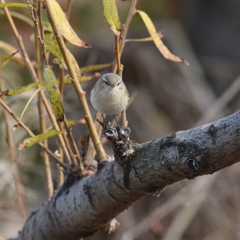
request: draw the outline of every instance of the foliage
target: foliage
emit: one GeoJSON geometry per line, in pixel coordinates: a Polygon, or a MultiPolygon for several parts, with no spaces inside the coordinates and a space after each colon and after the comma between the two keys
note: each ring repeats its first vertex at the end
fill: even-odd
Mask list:
{"type": "MultiPolygon", "coordinates": [[[[122,25],[118,15],[117,7],[114,0],[103,0],[103,13],[115,40],[115,60],[111,63],[99,64],[80,68],[73,54],[70,49],[66,44],[68,42],[78,47],[88,48],[91,52],[91,46],[86,42],[80,39],[68,21],[71,4],[68,0],[68,10],[66,15],[56,0],[46,0],[44,1],[27,1],[27,4],[13,3],[6,4],[2,1],[0,8],[3,8],[5,15],[9,22],[18,43],[18,50],[9,43],[2,41],[0,43],[0,48],[5,52],[1,57],[1,61],[0,68],[4,69],[11,61],[23,68],[27,68],[32,78],[32,82],[19,88],[4,89],[4,84],[1,82],[0,103],[4,109],[4,113],[9,113],[17,123],[13,128],[15,131],[18,126],[24,129],[30,137],[21,140],[19,147],[20,150],[38,143],[42,150],[42,157],[45,168],[48,196],[49,198],[53,193],[53,187],[52,174],[49,162],[49,157],[58,164],[58,171],[59,175],[58,182],[60,186],[63,182],[62,169],[67,170],[69,164],[81,172],[85,170],[86,162],[91,164],[96,153],[99,160],[103,160],[106,156],[105,151],[100,141],[101,131],[97,130],[93,121],[86,98],[85,93],[82,88],[81,83],[101,75],[98,71],[112,66],[112,71],[122,75],[123,68],[121,62],[121,57],[125,44],[130,41],[137,41],[142,42],[153,41],[159,51],[166,59],[177,62],[182,62],[188,65],[187,61],[172,54],[164,44],[161,39],[164,35],[158,33],[153,24],[149,16],[144,11],[136,9],[137,0],[133,0],[130,7],[126,23],[122,25]],[[80,121],[74,120],[74,124],[85,124],[88,129],[95,148],[84,148],[80,155],[78,146],[72,134],[71,120],[65,116],[64,107],[64,85],[71,84],[75,90],[76,95],[82,108],[84,115],[84,121],[80,121]],[[34,33],[35,53],[36,57],[35,62],[31,61],[17,26],[12,18],[12,13],[8,11],[8,7],[23,8],[27,7],[34,27],[33,31],[34,33]],[[37,106],[40,131],[36,136],[31,130],[31,126],[27,126],[22,119],[23,114],[36,94],[38,95],[38,104],[37,106]],[[140,15],[151,37],[139,39],[127,39],[127,33],[132,19],[137,12],[140,15]],[[8,105],[6,96],[20,95],[30,90],[35,87],[39,89],[34,93],[30,93],[29,100],[24,109],[20,119],[16,112],[8,105]],[[57,137],[57,144],[51,147],[47,140],[52,137],[57,137]],[[43,15],[46,10],[49,21],[43,20],[43,15]],[[58,73],[54,73],[53,69],[53,64],[57,64],[58,73]],[[49,97],[49,102],[44,94],[46,90],[49,97]],[[84,72],[91,72],[91,74],[84,74],[84,72]],[[46,110],[47,117],[43,116],[46,110]],[[85,156],[91,156],[90,160],[85,156]],[[17,55],[19,50],[21,56],[17,55]],[[56,58],[51,62],[53,57],[56,58]],[[59,76],[55,78],[55,74],[59,76]]],[[[17,151],[16,148],[12,150],[13,142],[12,126],[8,124],[8,118],[6,115],[5,119],[8,138],[7,139],[10,151],[17,151]]],[[[15,170],[15,181],[16,189],[20,189],[19,184],[17,168],[17,159],[16,155],[11,155],[12,165],[15,170]]],[[[23,218],[26,219],[26,212],[24,206],[21,192],[17,191],[18,199],[23,218]]],[[[90,138],[82,137],[81,146],[89,146],[90,138]]],[[[18,12],[18,17],[29,23],[30,19],[18,12]]],[[[126,115],[122,114],[123,122],[127,125],[126,115]]]]}

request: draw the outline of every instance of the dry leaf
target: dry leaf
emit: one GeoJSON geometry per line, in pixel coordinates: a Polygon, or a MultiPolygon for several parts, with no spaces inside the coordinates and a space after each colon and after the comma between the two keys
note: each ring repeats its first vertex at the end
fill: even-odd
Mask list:
{"type": "Polygon", "coordinates": [[[154,25],[149,17],[144,11],[136,10],[136,12],[138,12],[142,19],[144,23],[148,30],[148,31],[152,38],[155,44],[158,49],[166,59],[177,62],[182,62],[186,64],[186,65],[190,65],[189,64],[186,60],[175,55],[171,53],[168,49],[163,43],[157,31],[156,30],[154,25]]]}

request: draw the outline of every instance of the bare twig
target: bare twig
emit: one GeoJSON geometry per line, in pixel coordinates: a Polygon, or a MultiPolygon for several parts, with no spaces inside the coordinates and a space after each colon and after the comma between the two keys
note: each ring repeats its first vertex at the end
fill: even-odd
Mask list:
{"type": "MultiPolygon", "coordinates": [[[[197,178],[190,190],[191,191],[189,194],[189,186],[185,186],[175,193],[173,197],[165,202],[155,209],[150,213],[141,221],[137,223],[138,224],[134,226],[126,231],[122,234],[121,240],[131,240],[139,238],[139,237],[145,233],[150,230],[151,227],[150,220],[153,219],[157,218],[161,220],[162,219],[167,216],[175,210],[180,206],[184,205],[182,204],[188,205],[193,201],[199,198],[199,195],[206,193],[208,193],[210,188],[208,188],[209,184],[212,185],[215,181],[217,179],[218,173],[215,173],[215,174],[208,178],[197,178]]],[[[183,220],[182,218],[180,222],[184,221],[183,220]]]]}
{"type": "MultiPolygon", "coordinates": [[[[16,158],[16,150],[15,145],[13,141],[12,133],[11,128],[9,125],[7,110],[4,109],[3,112],[4,120],[5,124],[6,132],[7,137],[6,138],[9,148],[11,163],[13,171],[15,185],[18,202],[23,220],[24,220],[24,223],[27,219],[27,215],[23,199],[21,191],[21,181],[18,172],[18,168],[16,158]]],[[[0,91],[2,90],[3,86],[3,81],[0,81],[0,91]]],[[[1,97],[3,102],[6,103],[6,96],[3,96],[1,97]]],[[[1,73],[0,76],[1,78],[1,73]]]]}
{"type": "Polygon", "coordinates": [[[70,17],[71,10],[72,6],[72,0],[68,0],[67,9],[66,14],[66,18],[69,19],[70,17]]]}
{"type": "Polygon", "coordinates": [[[122,125],[126,127],[127,125],[128,127],[128,122],[126,116],[126,110],[123,110],[121,113],[121,115],[122,125]]]}
{"type": "MultiPolygon", "coordinates": [[[[125,41],[128,31],[132,18],[135,13],[134,11],[136,7],[137,1],[138,0],[132,0],[130,8],[128,15],[128,16],[125,23],[123,27],[123,31],[121,35],[121,39],[122,39],[121,43],[119,47],[119,56],[121,57],[124,47],[126,42],[125,41]]],[[[112,72],[116,72],[117,68],[117,61],[116,59],[113,65],[112,72]]]]}
{"type": "Polygon", "coordinates": [[[233,98],[239,91],[240,89],[240,76],[236,78],[232,83],[217,100],[213,104],[204,114],[194,125],[197,126],[210,121],[214,120],[214,117],[222,117],[218,115],[233,98]]]}
{"type": "Polygon", "coordinates": [[[82,159],[80,156],[78,148],[76,142],[74,140],[72,133],[72,129],[70,125],[68,123],[65,117],[64,122],[64,123],[67,133],[68,138],[69,136],[70,143],[71,143],[74,150],[74,152],[76,155],[78,162],[77,164],[75,163],[77,167],[78,165],[80,169],[83,170],[82,159]]]}
{"type": "MultiPolygon", "coordinates": [[[[44,164],[45,175],[46,177],[46,186],[48,198],[52,197],[53,191],[53,185],[51,168],[49,159],[49,155],[44,151],[42,151],[42,156],[44,164]]],[[[40,82],[42,79],[42,69],[41,58],[42,60],[41,51],[41,44],[36,34],[35,35],[35,50],[37,66],[36,71],[37,76],[40,82]]],[[[38,106],[39,116],[40,128],[42,133],[46,132],[46,122],[44,114],[44,107],[42,98],[40,94],[38,94],[38,106]]],[[[37,8],[37,12],[38,26],[40,29],[41,39],[43,35],[42,26],[42,19],[41,14],[42,16],[42,9],[40,1],[36,1],[37,8]]],[[[48,149],[48,141],[47,139],[43,141],[44,146],[48,149]]],[[[46,54],[44,54],[44,55],[46,59],[46,54]]]]}
{"type": "Polygon", "coordinates": [[[42,11],[41,4],[39,1],[38,4],[37,10],[35,13],[33,7],[30,3],[29,0],[27,0],[27,3],[29,7],[30,15],[32,18],[34,23],[35,29],[35,42],[37,42],[37,38],[40,43],[39,46],[39,52],[42,47],[43,60],[44,58],[45,62],[45,65],[49,65],[48,60],[47,54],[46,53],[45,44],[43,41],[44,34],[43,33],[42,20],[41,13],[42,11]]]}
{"type": "Polygon", "coordinates": [[[65,71],[63,67],[60,67],[59,72],[59,87],[60,95],[63,102],[64,92],[64,73],[65,71]]]}
{"type": "MultiPolygon", "coordinates": [[[[132,0],[132,1],[127,19],[125,24],[123,28],[123,32],[121,36],[122,41],[119,47],[119,39],[116,35],[115,38],[116,59],[113,65],[112,72],[114,72],[118,71],[118,74],[122,77],[123,66],[121,64],[120,59],[126,42],[126,38],[129,27],[133,16],[135,12],[134,11],[136,7],[137,1],[138,0],[132,0]]],[[[126,110],[123,110],[121,116],[123,126],[127,126],[128,122],[126,118],[126,110]]]]}
{"type": "MultiPolygon", "coordinates": [[[[57,180],[58,178],[57,183],[58,187],[59,187],[63,184],[64,178],[64,171],[62,170],[65,170],[61,167],[58,167],[57,170],[57,180]]],[[[58,151],[59,154],[58,154],[61,161],[63,161],[63,156],[62,149],[59,145],[59,151],[58,149],[59,153],[58,151]]]]}
{"type": "Polygon", "coordinates": [[[214,174],[210,180],[207,178],[199,179],[198,183],[200,183],[200,186],[204,185],[204,190],[198,192],[184,202],[184,205],[179,212],[175,217],[174,220],[169,227],[167,232],[165,234],[162,239],[165,240],[177,240],[182,238],[182,236],[186,229],[189,225],[203,203],[209,195],[209,192],[214,184],[216,179],[219,175],[220,174],[214,174]]]}
{"type": "Polygon", "coordinates": [[[118,75],[122,78],[123,65],[122,67],[121,62],[121,61],[120,57],[121,58],[119,50],[119,37],[115,35],[115,52],[116,56],[117,68],[118,75]]]}
{"type": "MultiPolygon", "coordinates": [[[[67,138],[66,134],[63,134],[63,138],[66,145],[66,147],[70,156],[71,160],[73,165],[76,166],[78,165],[76,159],[76,155],[72,150],[71,146],[67,138]]],[[[65,132],[65,130],[63,124],[63,123],[59,122],[59,127],[61,130],[61,131],[65,132]]],[[[67,130],[67,134],[69,135],[69,129],[65,129],[67,130]]],[[[64,118],[64,123],[66,122],[65,116],[64,118]]]]}

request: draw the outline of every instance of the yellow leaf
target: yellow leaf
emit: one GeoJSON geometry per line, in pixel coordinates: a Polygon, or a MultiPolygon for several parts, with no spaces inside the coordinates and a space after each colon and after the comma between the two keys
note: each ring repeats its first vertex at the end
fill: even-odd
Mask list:
{"type": "Polygon", "coordinates": [[[70,25],[64,13],[56,0],[49,0],[49,8],[50,6],[52,13],[53,11],[54,18],[57,25],[57,27],[59,31],[68,41],[74,45],[81,47],[89,48],[90,46],[86,42],[81,40],[74,31],[70,25]]]}
{"type": "Polygon", "coordinates": [[[35,144],[43,141],[49,138],[57,135],[63,133],[62,131],[52,130],[52,131],[45,133],[32,137],[26,139],[21,143],[19,144],[19,148],[17,149],[21,150],[25,148],[30,147],[35,144]]]}
{"type": "Polygon", "coordinates": [[[176,62],[182,62],[186,64],[187,65],[189,65],[189,63],[184,59],[172,54],[168,49],[163,43],[158,34],[151,20],[148,15],[145,12],[138,10],[135,11],[138,12],[142,19],[147,29],[155,44],[158,49],[162,54],[165,58],[176,62]]]}
{"type": "Polygon", "coordinates": [[[28,5],[27,4],[17,3],[0,3],[0,8],[9,7],[28,7],[28,5]]]}
{"type": "Polygon", "coordinates": [[[67,48],[66,51],[67,49],[67,53],[69,56],[71,64],[72,65],[74,70],[78,77],[80,77],[82,74],[77,62],[75,58],[67,48]]]}
{"type": "Polygon", "coordinates": [[[120,36],[121,34],[121,22],[120,22],[118,14],[116,5],[115,0],[103,0],[104,14],[105,17],[107,22],[108,23],[110,28],[116,36],[120,36]]]}
{"type": "Polygon", "coordinates": [[[39,85],[43,85],[47,84],[43,81],[35,83],[33,83],[23,87],[16,89],[11,89],[0,92],[0,96],[7,95],[5,96],[9,96],[19,94],[35,87],[39,85]]]}
{"type": "Polygon", "coordinates": [[[26,111],[32,100],[36,95],[39,91],[43,90],[45,87],[41,87],[37,89],[30,98],[24,108],[21,114],[20,119],[21,120],[23,116],[26,111]]]}
{"type": "Polygon", "coordinates": [[[58,121],[63,121],[64,119],[64,110],[58,86],[57,81],[53,72],[50,68],[45,68],[44,73],[44,78],[47,84],[46,83],[46,88],[49,96],[51,105],[53,109],[55,116],[58,121]]]}
{"type": "Polygon", "coordinates": [[[5,56],[0,56],[0,59],[3,59],[3,61],[0,61],[0,69],[4,67],[9,61],[10,60],[13,58],[16,53],[18,53],[18,51],[15,52],[8,56],[4,57],[5,56]]]}
{"type": "Polygon", "coordinates": [[[81,119],[79,120],[69,120],[67,121],[69,125],[73,125],[82,124],[86,124],[86,123],[85,119],[81,119]]]}
{"type": "Polygon", "coordinates": [[[14,57],[7,55],[0,55],[0,63],[1,61],[0,67],[1,69],[1,65],[3,67],[2,65],[4,65],[3,62],[5,61],[9,61],[9,60],[18,64],[21,66],[26,66],[26,63],[22,60],[15,58],[15,55],[14,57]]]}
{"type": "MultiPolygon", "coordinates": [[[[86,124],[86,120],[83,118],[79,120],[70,120],[68,119],[67,121],[69,125],[74,126],[72,125],[82,124],[86,124]]],[[[49,131],[53,129],[53,127],[51,126],[49,126],[46,131],[49,131]]]]}
{"type": "MultiPolygon", "coordinates": [[[[12,55],[12,56],[9,60],[13,61],[23,66],[25,66],[25,62],[21,59],[23,59],[22,56],[16,48],[10,44],[3,41],[0,41],[0,49],[1,49],[5,52],[10,55],[12,55]]],[[[1,59],[3,59],[3,61],[10,56],[7,56],[1,55],[1,59]]]]}
{"type": "MultiPolygon", "coordinates": [[[[134,39],[126,39],[125,42],[144,42],[153,41],[153,38],[151,37],[146,37],[148,38],[134,39]]],[[[162,38],[163,36],[163,32],[161,31],[159,32],[158,33],[159,37],[162,38]]]]}
{"type": "Polygon", "coordinates": [[[0,56],[0,69],[4,67],[9,61],[11,57],[12,56],[8,56],[5,58],[2,57],[4,56],[0,56]]]}
{"type": "MultiPolygon", "coordinates": [[[[79,82],[85,82],[90,80],[96,77],[100,77],[102,75],[98,73],[96,73],[92,75],[86,75],[78,77],[79,82]]],[[[64,80],[64,84],[72,84],[72,83],[71,79],[69,75],[65,76],[64,80]]]]}
{"type": "Polygon", "coordinates": [[[83,72],[88,71],[94,71],[99,70],[112,66],[112,63],[108,63],[110,64],[103,64],[93,65],[82,67],[81,69],[83,72]]]}

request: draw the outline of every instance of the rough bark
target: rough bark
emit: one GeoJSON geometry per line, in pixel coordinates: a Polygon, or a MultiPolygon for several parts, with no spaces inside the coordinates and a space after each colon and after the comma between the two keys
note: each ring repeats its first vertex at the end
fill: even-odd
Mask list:
{"type": "Polygon", "coordinates": [[[131,147],[133,151],[132,155],[128,159],[127,163],[123,166],[114,161],[107,164],[91,176],[82,179],[72,184],[68,177],[63,187],[44,205],[35,213],[31,216],[16,239],[33,240],[60,240],[64,239],[73,240],[92,234],[103,227],[113,218],[143,196],[147,194],[159,194],[161,190],[168,185],[186,178],[191,179],[202,175],[211,174],[221,169],[240,161],[240,112],[211,123],[190,130],[177,132],[163,138],[140,144],[132,144],[131,147]]]}

